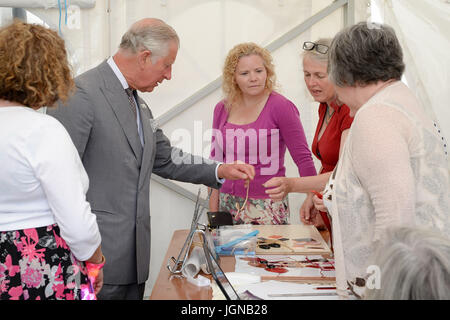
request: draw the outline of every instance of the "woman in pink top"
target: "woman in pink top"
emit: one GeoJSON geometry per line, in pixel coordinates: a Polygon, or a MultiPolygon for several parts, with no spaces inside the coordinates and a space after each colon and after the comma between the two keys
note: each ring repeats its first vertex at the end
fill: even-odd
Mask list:
{"type": "Polygon", "coordinates": [[[234,47],[227,56],[223,71],[223,90],[226,98],[217,104],[214,111],[211,158],[217,161],[229,162],[240,161],[254,165],[256,173],[254,180],[246,187],[243,181],[225,181],[221,189],[212,191],[210,199],[210,211],[227,211],[231,213],[235,224],[289,224],[289,209],[287,196],[280,201],[271,200],[266,193],[263,184],[273,177],[285,176],[284,156],[287,147],[302,176],[317,175],[296,106],[286,98],[274,91],[275,81],[274,67],[270,53],[266,50],[253,43],[243,43],[234,47]]]}

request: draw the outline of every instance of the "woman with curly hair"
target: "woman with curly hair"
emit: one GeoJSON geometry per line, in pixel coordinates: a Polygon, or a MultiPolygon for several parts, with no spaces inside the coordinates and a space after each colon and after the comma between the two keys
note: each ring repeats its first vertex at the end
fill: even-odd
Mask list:
{"type": "Polygon", "coordinates": [[[254,165],[256,174],[254,180],[247,185],[242,181],[225,181],[220,191],[213,189],[210,199],[210,211],[227,211],[231,213],[235,224],[289,224],[289,209],[287,197],[277,201],[270,199],[263,185],[267,181],[273,177],[285,176],[284,156],[287,147],[302,177],[316,175],[316,171],[296,106],[286,98],[275,91],[276,79],[271,54],[266,50],[253,43],[237,44],[228,54],[223,69],[223,90],[225,98],[216,105],[214,112],[211,158],[217,161],[229,162],[240,161],[254,165]]]}
{"type": "Polygon", "coordinates": [[[101,268],[104,261],[100,245],[101,239],[96,220],[86,199],[88,179],[77,152],[66,130],[56,119],[36,111],[43,106],[51,107],[59,100],[65,101],[74,86],[67,60],[64,41],[53,31],[41,26],[24,23],[18,20],[0,30],[0,120],[0,226],[0,299],[79,299],[93,297],[101,288],[103,279],[101,268]],[[97,279],[87,277],[91,270],[98,271],[97,279]]]}

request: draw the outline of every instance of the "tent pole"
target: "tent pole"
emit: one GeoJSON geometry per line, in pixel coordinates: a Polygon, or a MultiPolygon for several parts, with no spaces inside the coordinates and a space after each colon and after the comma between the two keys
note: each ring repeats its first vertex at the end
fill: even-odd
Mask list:
{"type": "Polygon", "coordinates": [[[344,8],[344,22],[345,26],[350,26],[354,24],[355,24],[355,0],[348,0],[347,3],[344,8]]]}
{"type": "Polygon", "coordinates": [[[22,8],[12,8],[12,15],[14,20],[16,18],[22,20],[23,22],[27,22],[27,17],[26,10],[22,8]]]}

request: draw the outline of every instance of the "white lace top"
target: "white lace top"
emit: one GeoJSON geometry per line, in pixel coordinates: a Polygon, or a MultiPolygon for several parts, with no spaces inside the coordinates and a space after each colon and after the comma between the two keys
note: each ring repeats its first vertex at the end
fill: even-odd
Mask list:
{"type": "Polygon", "coordinates": [[[402,82],[395,82],[373,96],[356,114],[336,170],[331,177],[324,195],[324,199],[332,217],[332,222],[337,284],[339,293],[346,297],[348,284],[354,284],[356,278],[367,278],[370,258],[383,231],[386,227],[415,225],[433,228],[440,231],[445,235],[450,235],[450,186],[449,169],[444,148],[443,138],[439,135],[436,125],[427,117],[410,90],[402,82]],[[331,196],[331,203],[326,201],[331,196]]]}

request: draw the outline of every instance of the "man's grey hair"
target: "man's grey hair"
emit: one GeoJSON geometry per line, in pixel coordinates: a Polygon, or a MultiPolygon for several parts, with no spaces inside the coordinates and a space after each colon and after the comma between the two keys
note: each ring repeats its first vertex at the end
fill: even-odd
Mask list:
{"type": "MultiPolygon", "coordinates": [[[[320,53],[315,50],[303,50],[302,56],[303,58],[308,57],[317,61],[320,62],[327,64],[328,62],[328,53],[324,54],[320,53]]],[[[324,45],[330,47],[332,42],[332,38],[321,38],[313,42],[316,44],[319,44],[324,45]]]]}
{"type": "Polygon", "coordinates": [[[372,24],[368,25],[367,22],[362,22],[346,28],[338,33],[333,40],[329,50],[328,73],[331,81],[335,84],[341,87],[346,86],[365,85],[393,79],[400,81],[405,68],[402,49],[397,37],[393,28],[387,25],[379,24],[372,24]]]}
{"type": "Polygon", "coordinates": [[[154,64],[159,58],[167,56],[169,48],[169,44],[173,41],[175,41],[179,47],[179,37],[174,29],[161,20],[158,20],[158,23],[143,25],[133,25],[122,37],[121,42],[119,47],[134,53],[144,50],[150,50],[152,53],[151,59],[154,64]]]}
{"type": "Polygon", "coordinates": [[[438,231],[429,229],[400,227],[388,229],[380,243],[374,256],[373,264],[378,266],[381,271],[381,284],[380,289],[366,289],[366,299],[389,300],[433,300],[450,299],[450,240],[438,231]]]}

